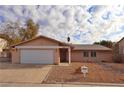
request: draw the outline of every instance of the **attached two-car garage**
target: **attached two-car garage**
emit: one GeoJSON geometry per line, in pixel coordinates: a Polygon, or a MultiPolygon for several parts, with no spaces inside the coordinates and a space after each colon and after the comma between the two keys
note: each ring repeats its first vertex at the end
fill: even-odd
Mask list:
{"type": "Polygon", "coordinates": [[[54,64],[54,50],[47,50],[33,49],[22,49],[20,52],[20,63],[25,64],[54,64]]]}
{"type": "Polygon", "coordinates": [[[66,45],[66,44],[56,40],[43,36],[39,36],[30,40],[24,41],[20,43],[13,45],[11,50],[12,56],[12,63],[15,64],[56,64],[56,65],[60,63],[60,50],[61,48],[66,49],[67,49],[69,55],[67,56],[69,56],[68,60],[69,58],[69,63],[71,62],[70,59],[71,61],[70,53],[71,49],[70,46],[66,45]]]}

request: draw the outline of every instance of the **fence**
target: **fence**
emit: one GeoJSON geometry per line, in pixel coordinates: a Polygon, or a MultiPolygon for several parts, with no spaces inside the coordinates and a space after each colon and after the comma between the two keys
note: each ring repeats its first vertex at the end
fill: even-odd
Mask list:
{"type": "Polygon", "coordinates": [[[0,62],[10,62],[11,60],[11,53],[9,52],[0,52],[0,62]]]}

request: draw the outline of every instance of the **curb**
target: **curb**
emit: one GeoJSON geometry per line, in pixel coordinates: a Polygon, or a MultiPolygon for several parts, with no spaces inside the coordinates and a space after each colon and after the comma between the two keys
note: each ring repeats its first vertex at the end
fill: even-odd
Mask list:
{"type": "Polygon", "coordinates": [[[124,87],[124,84],[114,83],[94,83],[88,82],[84,83],[76,82],[71,83],[73,82],[68,82],[62,85],[69,85],[67,84],[71,85],[75,85],[77,86],[80,85],[78,86],[83,85],[98,86],[111,86],[124,87]]]}
{"type": "Polygon", "coordinates": [[[0,83],[0,87],[124,87],[124,84],[110,83],[78,83],[80,82],[76,83],[78,82],[72,83],[71,83],[67,82],[69,83],[65,83],[51,84],[35,84],[21,83],[0,83]]]}

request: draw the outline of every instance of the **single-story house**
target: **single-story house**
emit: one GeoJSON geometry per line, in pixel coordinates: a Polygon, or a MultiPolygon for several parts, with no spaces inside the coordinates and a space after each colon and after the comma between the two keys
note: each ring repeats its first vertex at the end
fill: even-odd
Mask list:
{"type": "Polygon", "coordinates": [[[113,48],[113,52],[114,56],[113,54],[113,59],[115,62],[124,63],[124,36],[121,40],[116,43],[115,44],[113,48]]]}
{"type": "Polygon", "coordinates": [[[30,40],[25,41],[18,44],[13,45],[11,50],[12,56],[12,63],[14,64],[18,63],[16,64],[57,64],[65,62],[70,64],[72,62],[91,62],[102,62],[100,61],[111,62],[112,60],[112,50],[109,48],[99,45],[81,45],[69,44],[61,42],[57,40],[53,39],[43,36],[39,36],[30,40]]]}

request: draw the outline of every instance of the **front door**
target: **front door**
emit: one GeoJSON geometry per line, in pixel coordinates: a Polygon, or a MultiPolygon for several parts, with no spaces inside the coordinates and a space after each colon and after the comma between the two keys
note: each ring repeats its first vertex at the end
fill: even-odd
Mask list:
{"type": "Polygon", "coordinates": [[[67,53],[68,49],[60,49],[60,61],[63,63],[67,62],[67,53]]]}

